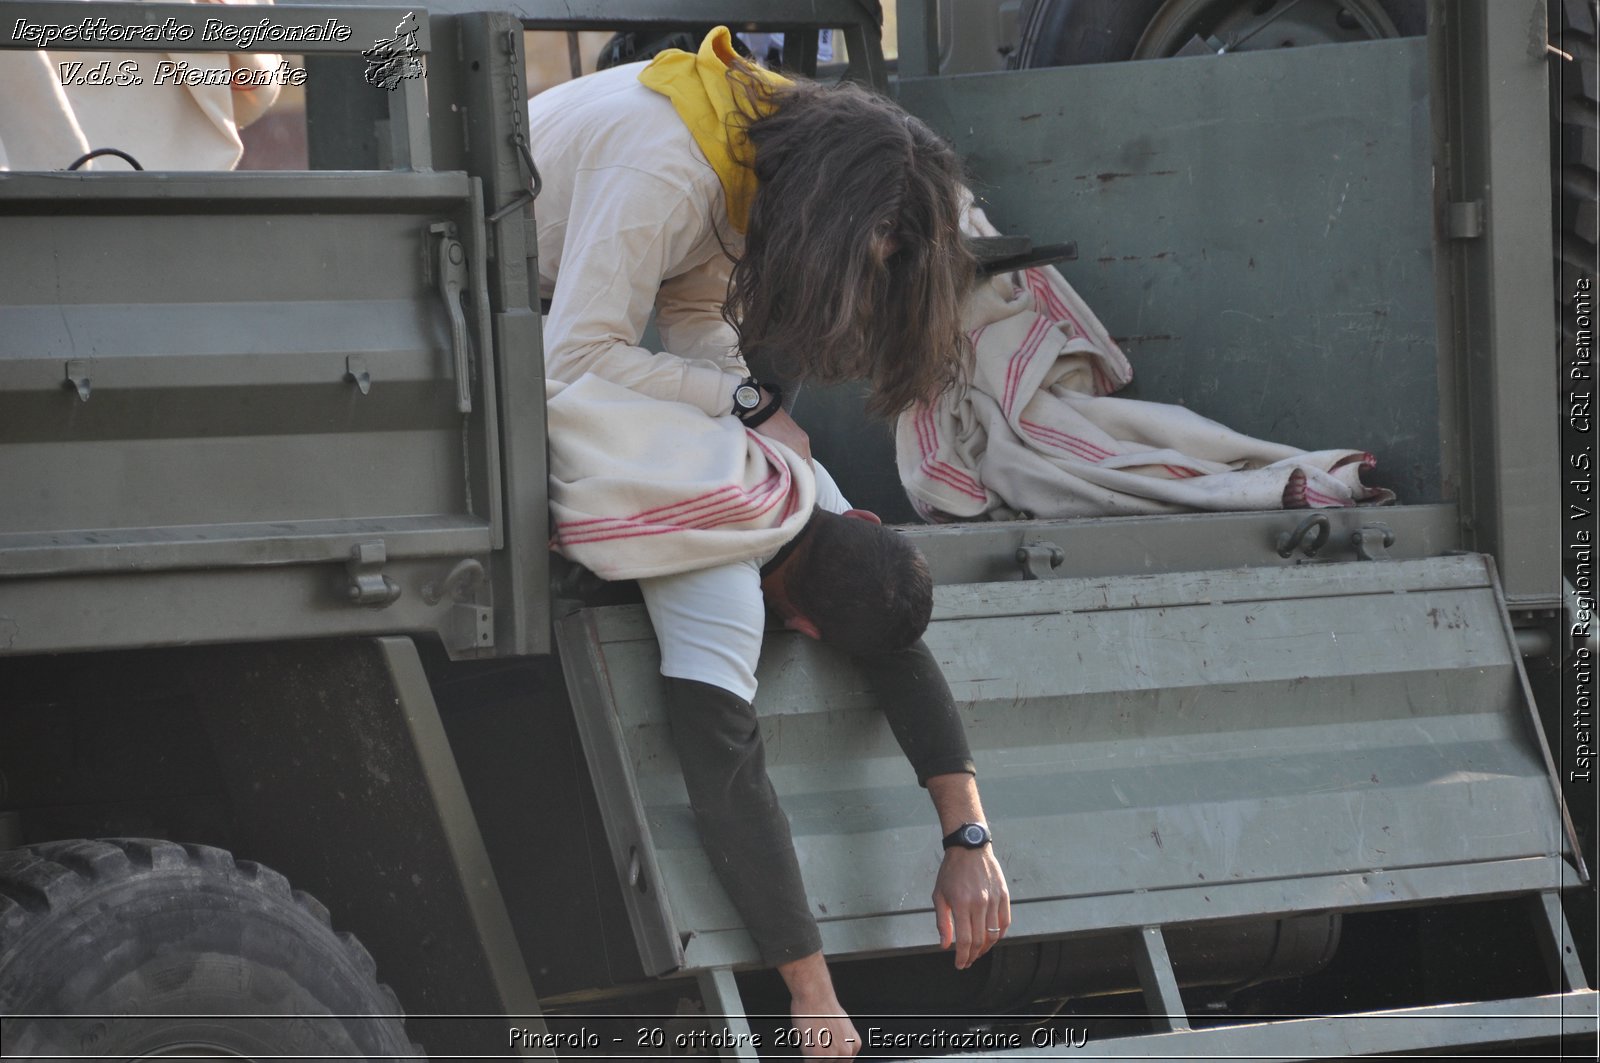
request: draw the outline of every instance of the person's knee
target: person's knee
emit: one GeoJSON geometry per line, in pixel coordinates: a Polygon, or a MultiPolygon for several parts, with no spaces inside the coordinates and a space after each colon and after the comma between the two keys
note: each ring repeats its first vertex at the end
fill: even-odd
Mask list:
{"type": "Polygon", "coordinates": [[[697,812],[721,820],[737,817],[740,808],[777,806],[767,774],[759,722],[749,702],[711,683],[668,677],[666,683],[669,722],[692,807],[697,812]]]}
{"type": "Polygon", "coordinates": [[[661,674],[666,677],[701,681],[724,689],[749,702],[758,688],[754,675],[761,648],[765,618],[758,571],[753,563],[738,563],[639,581],[661,652],[661,674]]]}

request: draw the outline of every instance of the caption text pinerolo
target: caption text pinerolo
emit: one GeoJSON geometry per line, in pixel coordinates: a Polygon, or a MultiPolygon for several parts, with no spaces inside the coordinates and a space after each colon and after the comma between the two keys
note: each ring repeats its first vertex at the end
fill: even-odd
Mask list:
{"type": "MultiPolygon", "coordinates": [[[[825,1027],[787,1030],[765,1034],[748,1031],[690,1029],[669,1033],[660,1025],[638,1027],[632,1037],[604,1036],[590,1029],[560,1031],[514,1026],[508,1028],[507,1047],[557,1050],[638,1049],[655,1050],[668,1049],[693,1051],[755,1049],[802,1052],[810,1048],[832,1048],[832,1033],[825,1027]]],[[[866,1029],[862,1047],[867,1050],[900,1049],[973,1051],[1036,1048],[1074,1049],[1085,1047],[1089,1040],[1087,1028],[1042,1026],[1031,1030],[891,1030],[870,1026],[866,1029]]]]}

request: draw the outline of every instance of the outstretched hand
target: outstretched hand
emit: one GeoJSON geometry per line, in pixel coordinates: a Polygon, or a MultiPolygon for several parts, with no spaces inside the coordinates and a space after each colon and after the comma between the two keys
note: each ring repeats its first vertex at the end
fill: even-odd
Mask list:
{"type": "Polygon", "coordinates": [[[941,949],[955,948],[955,966],[959,969],[968,968],[1004,936],[1011,923],[1009,892],[1004,875],[990,845],[979,849],[952,848],[947,850],[936,880],[933,899],[941,949]]]}

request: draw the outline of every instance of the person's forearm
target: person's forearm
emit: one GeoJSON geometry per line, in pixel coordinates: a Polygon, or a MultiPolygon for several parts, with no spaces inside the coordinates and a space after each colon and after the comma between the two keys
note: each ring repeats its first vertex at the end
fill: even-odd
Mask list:
{"type": "Polygon", "coordinates": [[[974,769],[969,745],[949,687],[935,658],[920,639],[905,649],[894,653],[856,659],[866,676],[899,744],[923,786],[933,777],[949,773],[972,773],[974,769]]]}
{"type": "Polygon", "coordinates": [[[939,818],[942,833],[949,834],[962,824],[971,822],[986,823],[976,780],[973,774],[960,772],[933,776],[927,780],[927,789],[939,818]]]}
{"type": "Polygon", "coordinates": [[[784,981],[793,999],[798,1002],[832,1003],[837,1005],[833,984],[823,954],[819,951],[796,960],[777,965],[776,969],[784,981]]]}

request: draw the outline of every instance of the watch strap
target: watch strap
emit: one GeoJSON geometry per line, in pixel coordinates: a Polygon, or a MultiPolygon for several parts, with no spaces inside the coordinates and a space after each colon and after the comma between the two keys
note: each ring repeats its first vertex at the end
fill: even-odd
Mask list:
{"type": "Polygon", "coordinates": [[[992,835],[986,825],[974,822],[968,822],[960,825],[943,839],[943,848],[948,849],[957,847],[976,849],[992,843],[992,835]]]}
{"type": "Polygon", "coordinates": [[[776,385],[764,383],[761,387],[771,394],[772,398],[767,404],[751,412],[746,413],[738,419],[748,428],[755,428],[764,423],[782,408],[782,389],[776,385]]]}

